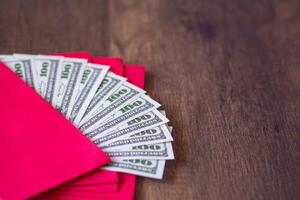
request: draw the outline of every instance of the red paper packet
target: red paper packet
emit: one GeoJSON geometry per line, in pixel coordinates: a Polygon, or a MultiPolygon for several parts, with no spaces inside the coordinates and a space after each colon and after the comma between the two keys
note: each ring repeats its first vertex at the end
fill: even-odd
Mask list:
{"type": "Polygon", "coordinates": [[[96,168],[109,162],[111,160],[104,153],[58,112],[4,64],[0,62],[0,86],[1,90],[0,99],[0,190],[0,199],[23,199],[31,197],[84,174],[96,168]]]}

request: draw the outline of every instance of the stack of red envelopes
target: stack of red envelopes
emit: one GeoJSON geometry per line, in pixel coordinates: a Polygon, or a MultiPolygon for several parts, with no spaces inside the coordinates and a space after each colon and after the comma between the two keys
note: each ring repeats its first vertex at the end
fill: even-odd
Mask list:
{"type": "MultiPolygon", "coordinates": [[[[135,175],[106,170],[100,167],[110,163],[112,159],[100,148],[96,141],[93,142],[52,106],[42,97],[12,71],[5,64],[0,62],[0,86],[1,90],[0,97],[0,184],[0,199],[25,199],[29,198],[40,199],[64,199],[68,200],[85,199],[101,199],[105,200],[124,199],[134,199],[135,175]]],[[[141,88],[144,88],[144,80],[145,74],[144,67],[132,65],[124,65],[122,59],[118,58],[112,58],[92,57],[90,53],[86,52],[72,53],[55,54],[66,57],[86,59],[90,63],[108,65],[111,72],[126,77],[129,82],[141,88]]]]}

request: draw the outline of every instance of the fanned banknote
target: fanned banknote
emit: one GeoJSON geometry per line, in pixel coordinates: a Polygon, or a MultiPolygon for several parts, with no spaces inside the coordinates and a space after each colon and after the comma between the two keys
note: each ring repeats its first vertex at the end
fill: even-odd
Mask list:
{"type": "Polygon", "coordinates": [[[143,95],[138,98],[132,102],[131,102],[116,110],[116,112],[103,122],[102,123],[96,124],[95,128],[91,130],[93,131],[88,132],[87,130],[86,136],[90,138],[96,137],[98,135],[104,135],[110,131],[115,129],[117,127],[121,126],[125,123],[138,116],[141,116],[146,113],[159,107],[161,105],[149,97],[145,95],[143,95]]]}
{"type": "Polygon", "coordinates": [[[162,178],[166,160],[158,160],[138,159],[123,159],[123,160],[116,162],[112,162],[109,166],[101,167],[104,169],[121,172],[134,174],[137,175],[152,178],[160,179],[162,178]]]}
{"type": "Polygon", "coordinates": [[[82,76],[88,60],[80,59],[68,58],[64,58],[61,70],[58,74],[58,85],[56,90],[54,94],[54,99],[53,104],[57,110],[63,114],[65,116],[66,116],[68,109],[72,108],[74,103],[75,103],[76,93],[77,92],[80,85],[81,78],[82,76]]]}
{"type": "Polygon", "coordinates": [[[85,68],[82,76],[80,82],[78,89],[76,92],[75,102],[73,106],[69,108],[67,114],[67,118],[76,125],[78,125],[96,92],[104,78],[109,68],[108,66],[96,64],[92,64],[88,63],[85,68]]]}
{"type": "Polygon", "coordinates": [[[28,83],[30,87],[35,88],[36,88],[36,80],[34,79],[34,75],[36,72],[36,70],[34,66],[33,65],[33,59],[31,58],[20,58],[12,56],[13,57],[4,57],[2,61],[13,71],[22,79],[27,83],[28,83]]]}
{"type": "Polygon", "coordinates": [[[171,142],[166,142],[164,143],[150,144],[146,144],[134,146],[127,147],[119,149],[111,150],[106,150],[107,155],[109,155],[112,160],[118,162],[118,161],[122,161],[124,159],[160,159],[167,160],[174,159],[174,155],[172,147],[171,142]]]}
{"type": "Polygon", "coordinates": [[[145,92],[145,91],[127,82],[125,83],[124,83],[111,95],[99,106],[97,107],[98,109],[93,113],[91,117],[84,122],[81,122],[79,128],[84,132],[89,132],[94,129],[98,127],[99,124],[104,121],[116,112],[117,112],[119,108],[120,108],[127,103],[133,101],[145,92]]]}
{"type": "Polygon", "coordinates": [[[151,178],[161,179],[163,175],[166,160],[170,160],[174,159],[174,153],[172,145],[172,127],[167,126],[169,121],[165,112],[157,110],[161,105],[146,94],[146,91],[128,82],[126,78],[115,74],[109,71],[109,66],[90,63],[85,59],[73,58],[68,58],[61,56],[35,55],[26,54],[14,54],[10,55],[0,55],[0,61],[4,62],[6,65],[55,108],[60,112],[86,136],[100,148],[109,155],[112,161],[109,165],[103,167],[104,169],[121,172],[128,173],[151,178]]]}
{"type": "MultiPolygon", "coordinates": [[[[100,135],[96,135],[93,139],[94,142],[101,147],[106,146],[118,140],[123,139],[129,136],[130,135],[149,129],[165,124],[169,122],[169,120],[157,110],[153,110],[141,116],[139,116],[129,121],[121,126],[116,128],[112,131],[104,135],[98,134],[100,135]]],[[[166,129],[164,130],[161,131],[167,131],[166,129]]]]}
{"type": "Polygon", "coordinates": [[[103,105],[103,102],[119,88],[126,80],[126,78],[117,75],[111,72],[108,72],[101,83],[87,108],[81,121],[81,125],[85,122],[92,116],[97,112],[97,110],[101,109],[103,105]]]}

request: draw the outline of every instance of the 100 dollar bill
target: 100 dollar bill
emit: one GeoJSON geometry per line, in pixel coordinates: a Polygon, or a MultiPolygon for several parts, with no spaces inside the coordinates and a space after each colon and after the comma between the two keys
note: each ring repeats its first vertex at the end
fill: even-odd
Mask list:
{"type": "Polygon", "coordinates": [[[30,87],[35,88],[37,87],[35,78],[34,77],[34,73],[36,73],[35,69],[33,66],[33,60],[30,58],[24,58],[10,57],[10,55],[7,59],[7,57],[4,57],[2,61],[14,72],[23,80],[27,83],[28,83],[30,87]]]}
{"type": "Polygon", "coordinates": [[[12,55],[6,54],[1,54],[0,56],[0,60],[9,59],[7,58],[12,57],[12,55]]]}
{"type": "Polygon", "coordinates": [[[112,151],[115,149],[125,148],[143,144],[148,144],[161,143],[166,142],[173,141],[173,139],[170,132],[171,132],[169,128],[165,125],[155,127],[146,129],[137,133],[130,134],[130,135],[116,141],[108,144],[104,146],[101,146],[102,149],[106,151],[112,151]]]}
{"type": "Polygon", "coordinates": [[[157,110],[153,110],[141,116],[139,116],[130,121],[123,125],[117,128],[103,136],[99,135],[101,137],[96,137],[92,139],[94,143],[101,147],[104,147],[112,143],[125,138],[129,136],[130,135],[144,131],[151,128],[156,127],[160,125],[165,124],[170,121],[165,117],[165,116],[158,111],[157,110]]]}
{"type": "Polygon", "coordinates": [[[67,113],[67,117],[73,124],[77,126],[78,125],[86,110],[102,81],[109,68],[108,66],[96,64],[92,64],[88,63],[85,68],[79,84],[78,91],[76,91],[76,95],[75,102],[73,106],[74,107],[69,108],[67,113]]]}
{"type": "Polygon", "coordinates": [[[55,89],[56,91],[59,78],[58,80],[58,74],[61,70],[63,57],[53,56],[35,56],[31,58],[33,58],[34,66],[36,71],[37,91],[42,96],[50,103],[53,104],[55,89]]]}
{"type": "Polygon", "coordinates": [[[128,173],[141,176],[159,179],[162,179],[163,174],[166,160],[157,160],[137,159],[124,159],[122,160],[117,162],[113,162],[108,165],[110,166],[101,167],[104,169],[121,172],[128,173]]]}
{"type": "Polygon", "coordinates": [[[165,142],[167,143],[147,144],[146,144],[123,148],[114,150],[105,150],[105,152],[112,160],[113,161],[121,161],[124,159],[160,159],[169,160],[174,159],[174,155],[172,147],[171,142],[165,142]]]}
{"type": "Polygon", "coordinates": [[[96,92],[84,114],[84,116],[80,123],[81,124],[85,123],[88,119],[92,117],[102,106],[104,101],[118,89],[126,80],[126,78],[119,76],[111,72],[108,72],[101,83],[96,92]]]}
{"type": "Polygon", "coordinates": [[[122,85],[110,96],[104,101],[102,105],[98,107],[98,110],[94,113],[92,117],[85,122],[81,122],[81,125],[78,127],[85,133],[89,132],[92,130],[96,128],[104,121],[116,112],[117,112],[119,108],[120,108],[127,103],[132,101],[139,97],[141,95],[145,93],[145,91],[127,82],[122,85]]]}
{"type": "Polygon", "coordinates": [[[117,112],[110,117],[104,122],[98,125],[98,127],[92,131],[86,133],[86,136],[92,138],[98,135],[98,136],[103,135],[114,129],[119,126],[133,119],[159,107],[161,105],[160,104],[152,99],[148,96],[147,95],[143,95],[141,96],[135,100],[117,110],[117,112]]]}
{"type": "Polygon", "coordinates": [[[76,95],[76,91],[78,91],[79,83],[80,85],[80,80],[83,74],[84,69],[87,63],[87,60],[81,59],[68,58],[64,58],[62,68],[61,70],[58,74],[59,77],[58,86],[55,92],[55,96],[53,104],[57,110],[66,116],[68,109],[72,107],[75,102],[76,95]]]}

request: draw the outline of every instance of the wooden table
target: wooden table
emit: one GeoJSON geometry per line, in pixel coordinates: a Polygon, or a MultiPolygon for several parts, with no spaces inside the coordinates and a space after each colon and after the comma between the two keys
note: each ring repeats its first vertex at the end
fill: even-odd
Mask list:
{"type": "Polygon", "coordinates": [[[262,1],[244,0],[189,0],[185,1],[173,0],[117,0],[113,1],[95,0],[1,0],[0,13],[0,53],[24,52],[29,53],[44,53],[87,50],[96,55],[125,57],[127,63],[146,65],[147,72],[146,90],[164,105],[174,130],[176,160],[167,163],[164,179],[159,181],[139,177],[136,192],[136,199],[208,200],[285,199],[300,199],[300,53],[300,0],[266,0],[262,1]]]}

